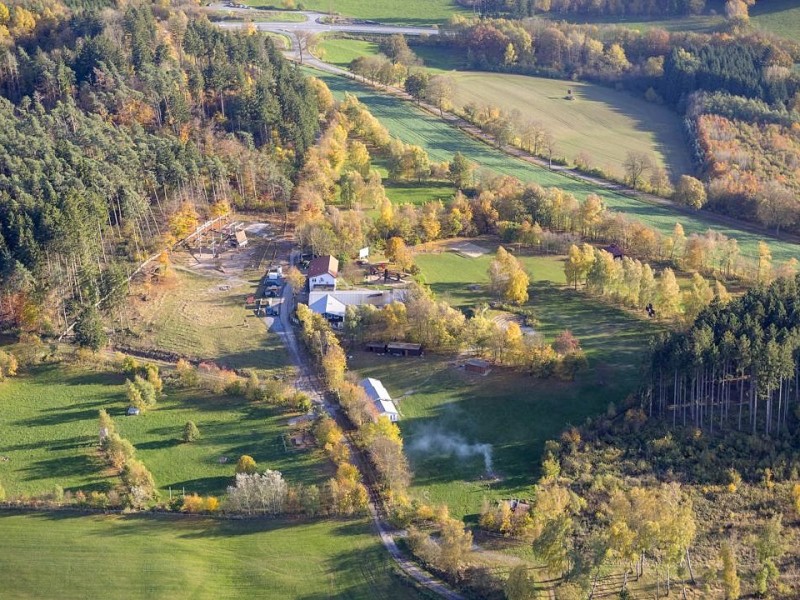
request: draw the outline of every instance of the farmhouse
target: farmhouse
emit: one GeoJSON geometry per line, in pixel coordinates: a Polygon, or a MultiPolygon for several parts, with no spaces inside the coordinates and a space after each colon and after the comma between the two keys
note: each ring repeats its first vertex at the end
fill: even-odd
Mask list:
{"type": "Polygon", "coordinates": [[[336,283],[338,275],[338,261],[335,257],[328,255],[324,255],[315,258],[310,262],[307,273],[310,291],[317,289],[332,290],[336,290],[336,283]]]}
{"type": "Polygon", "coordinates": [[[391,422],[395,422],[399,420],[399,414],[388,392],[383,385],[381,381],[373,378],[365,378],[359,382],[375,405],[379,416],[387,416],[391,422]]]}

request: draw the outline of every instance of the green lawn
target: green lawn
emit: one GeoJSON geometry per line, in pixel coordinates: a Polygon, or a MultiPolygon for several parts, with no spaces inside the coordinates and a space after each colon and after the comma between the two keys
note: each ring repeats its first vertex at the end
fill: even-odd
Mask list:
{"type": "Polygon", "coordinates": [[[66,600],[93,598],[124,599],[188,598],[203,599],[251,598],[323,600],[327,598],[409,600],[423,597],[392,572],[392,564],[367,520],[298,522],[268,520],[232,521],[148,515],[83,516],[67,513],[47,513],[25,514],[5,512],[0,513],[0,574],[3,600],[58,598],[66,600]]]}
{"type": "Polygon", "coordinates": [[[290,22],[297,23],[306,21],[306,16],[298,12],[275,10],[262,10],[252,11],[244,15],[240,12],[222,10],[209,13],[209,19],[213,21],[217,20],[230,21],[263,22],[290,22]]]}
{"type": "MultiPolygon", "coordinates": [[[[445,22],[454,14],[465,13],[464,9],[459,8],[453,0],[406,0],[402,2],[398,2],[391,0],[304,0],[293,4],[306,10],[338,14],[344,16],[377,21],[389,24],[400,24],[414,26],[427,26],[445,22]]],[[[246,0],[247,4],[254,7],[281,8],[285,7],[286,3],[279,0],[246,0]]]]}
{"type": "MultiPolygon", "coordinates": [[[[705,232],[710,228],[738,240],[743,254],[756,257],[758,242],[765,236],[719,225],[705,217],[702,213],[695,215],[678,214],[669,207],[649,204],[537,166],[512,158],[490,146],[472,138],[465,133],[451,127],[435,116],[422,112],[409,103],[365,87],[351,80],[310,69],[307,71],[324,80],[336,97],[341,98],[347,93],[355,94],[360,100],[387,128],[391,134],[408,143],[421,145],[427,150],[431,159],[435,161],[451,160],[454,153],[460,151],[487,171],[514,176],[526,182],[533,181],[545,186],[557,186],[581,199],[590,193],[598,193],[611,209],[628,214],[667,235],[671,234],[676,222],[681,222],[687,234],[705,232]]],[[[775,261],[781,261],[800,256],[800,248],[794,244],[768,240],[775,261]]]]}
{"type": "Polygon", "coordinates": [[[385,161],[380,156],[372,159],[372,166],[381,174],[387,197],[395,204],[408,204],[421,205],[434,200],[449,201],[455,194],[456,190],[451,183],[443,181],[389,181],[388,174],[385,161]]]}
{"type": "Polygon", "coordinates": [[[116,482],[97,455],[97,411],[103,407],[114,417],[120,434],[130,440],[137,449],[137,456],[145,462],[160,488],[221,495],[232,481],[235,462],[241,454],[251,454],[262,467],[280,470],[289,482],[320,483],[330,476],[330,465],[322,453],[315,450],[285,451],[281,435],[289,431],[286,425],[287,415],[265,406],[252,405],[241,399],[227,397],[217,398],[201,390],[168,391],[156,408],[138,417],[124,417],[126,405],[122,375],[58,365],[36,367],[31,372],[3,382],[0,406],[0,454],[9,457],[10,461],[0,462],[0,480],[9,495],[50,492],[56,484],[67,490],[102,490],[111,488],[116,482]],[[189,420],[195,421],[203,438],[192,445],[180,442],[182,427],[189,420]],[[222,456],[230,458],[227,464],[219,464],[222,456]]]}
{"type": "Polygon", "coordinates": [[[686,32],[707,33],[724,24],[726,19],[721,14],[707,14],[677,17],[673,18],[658,18],[648,19],[643,17],[595,16],[550,13],[542,16],[555,21],[565,21],[578,24],[615,25],[640,31],[656,28],[674,32],[686,32]]]}
{"type": "MultiPolygon", "coordinates": [[[[396,359],[356,352],[349,366],[360,374],[380,378],[394,398],[400,398],[401,428],[414,474],[413,490],[420,497],[435,502],[446,502],[455,515],[476,518],[484,498],[528,497],[538,472],[544,441],[557,437],[569,423],[580,424],[589,416],[604,411],[610,402],[619,402],[637,387],[639,364],[656,326],[566,288],[560,257],[523,257],[523,262],[532,276],[529,306],[533,307],[541,325],[536,329],[548,339],[569,328],[581,341],[591,367],[573,383],[537,380],[525,375],[497,369],[485,377],[467,374],[455,367],[453,357],[429,355],[423,358],[396,359]],[[492,444],[494,468],[502,480],[492,484],[483,480],[484,458],[479,454],[458,458],[439,449],[419,447],[422,440],[431,435],[460,436],[466,444],[492,444]]],[[[474,283],[486,284],[489,255],[473,260],[448,253],[416,255],[415,261],[436,294],[458,307],[470,307],[489,298],[484,290],[470,291],[467,286],[474,283]]]]}

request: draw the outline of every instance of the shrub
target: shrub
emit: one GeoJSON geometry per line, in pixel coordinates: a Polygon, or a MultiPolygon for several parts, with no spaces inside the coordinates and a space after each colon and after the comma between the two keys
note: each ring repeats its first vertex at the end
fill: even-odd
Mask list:
{"type": "Polygon", "coordinates": [[[196,370],[191,363],[184,359],[180,359],[177,364],[175,370],[179,385],[183,387],[192,387],[197,385],[199,378],[196,370]]]}
{"type": "Polygon", "coordinates": [[[193,442],[197,440],[201,437],[199,430],[196,425],[193,421],[188,421],[184,426],[183,430],[183,434],[182,438],[184,442],[188,443],[193,442]]]}
{"type": "Polygon", "coordinates": [[[205,507],[205,503],[203,499],[196,494],[191,494],[183,497],[183,501],[181,509],[183,512],[194,513],[198,513],[203,511],[205,507]]]}
{"type": "Polygon", "coordinates": [[[0,350],[0,381],[3,381],[7,377],[12,377],[17,374],[18,366],[18,362],[15,356],[11,353],[0,350]]]}
{"type": "Polygon", "coordinates": [[[236,473],[253,474],[257,472],[257,463],[251,456],[247,455],[242,455],[237,462],[235,470],[236,473]]]}

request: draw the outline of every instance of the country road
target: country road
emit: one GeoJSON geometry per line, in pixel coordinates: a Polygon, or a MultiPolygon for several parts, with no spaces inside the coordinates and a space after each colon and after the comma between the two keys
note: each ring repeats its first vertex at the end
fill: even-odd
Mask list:
{"type": "MultiPolygon", "coordinates": [[[[316,34],[335,32],[372,34],[400,34],[416,36],[427,35],[438,35],[438,28],[431,27],[396,26],[370,22],[356,21],[333,23],[326,23],[325,19],[330,18],[327,14],[310,11],[298,11],[292,13],[304,16],[306,20],[301,22],[267,21],[252,22],[258,30],[277,33],[294,33],[301,31],[316,34]]],[[[241,15],[243,19],[258,17],[259,11],[255,9],[233,8],[220,3],[216,3],[208,6],[210,10],[227,12],[241,15]]],[[[241,22],[218,22],[219,27],[234,29],[242,26],[241,22]]]]}
{"type": "MultiPolygon", "coordinates": [[[[290,321],[294,306],[294,298],[290,285],[284,285],[280,317],[266,317],[265,321],[268,328],[279,336],[289,351],[292,362],[296,365],[298,372],[296,383],[297,389],[308,394],[314,404],[323,407],[327,414],[338,421],[338,405],[327,401],[322,385],[313,368],[306,358],[306,354],[301,351],[297,337],[290,321]]],[[[380,516],[378,507],[371,498],[368,507],[369,512],[382,543],[394,561],[403,572],[421,585],[447,600],[464,600],[464,597],[447,585],[422,569],[413,561],[406,557],[399,549],[393,535],[387,528],[380,516]]],[[[348,442],[353,460],[358,463],[362,454],[348,442]]],[[[364,465],[357,464],[362,472],[364,472],[364,465]]]]}

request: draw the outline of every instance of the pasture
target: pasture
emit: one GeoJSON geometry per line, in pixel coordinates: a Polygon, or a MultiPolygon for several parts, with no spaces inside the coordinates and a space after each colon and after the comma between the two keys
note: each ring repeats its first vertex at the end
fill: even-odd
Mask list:
{"type": "Polygon", "coordinates": [[[288,432],[286,421],[289,415],[274,408],[227,396],[218,397],[204,390],[166,390],[157,407],[138,417],[125,417],[127,406],[123,376],[109,371],[61,365],[42,365],[3,383],[0,407],[0,454],[9,457],[8,461],[0,462],[0,480],[8,495],[48,493],[57,485],[72,491],[108,490],[117,483],[114,474],[108,471],[97,452],[98,433],[97,414],[102,407],[113,417],[120,435],[130,440],[137,450],[137,455],[152,472],[157,486],[165,493],[169,490],[221,495],[232,481],[236,459],[244,453],[253,456],[261,467],[281,470],[289,482],[320,483],[330,475],[330,464],[320,450],[285,450],[282,436],[288,432]],[[181,441],[182,426],[191,419],[196,423],[203,438],[188,445],[181,441]],[[227,464],[219,463],[222,456],[229,458],[227,464]]]}
{"type": "Polygon", "coordinates": [[[537,121],[557,139],[557,153],[572,161],[582,152],[590,157],[593,165],[620,176],[624,175],[623,164],[629,152],[642,152],[654,158],[655,162],[676,178],[692,170],[679,116],[666,107],[652,104],[630,94],[599,85],[518,75],[472,72],[458,72],[452,74],[455,84],[454,105],[460,110],[467,104],[496,106],[512,114],[518,112],[523,120],[537,121]],[[566,100],[568,90],[572,91],[574,100],[566,100]]]}
{"type": "Polygon", "coordinates": [[[770,0],[766,2],[761,2],[750,8],[751,21],[757,28],[765,30],[776,35],[797,41],[800,37],[800,5],[794,0],[770,0]]]}
{"type": "Polygon", "coordinates": [[[480,170],[517,177],[525,182],[536,182],[544,186],[556,186],[582,199],[590,193],[598,193],[610,209],[626,214],[654,228],[665,235],[670,235],[676,222],[680,222],[688,235],[692,233],[703,233],[710,229],[737,239],[743,255],[756,257],[758,241],[768,240],[774,261],[783,261],[800,255],[800,248],[792,243],[774,240],[756,232],[746,231],[721,224],[712,217],[698,212],[679,212],[669,205],[653,204],[600,187],[588,182],[511,157],[491,146],[475,139],[438,118],[417,108],[411,103],[379,92],[346,78],[307,69],[307,71],[325,82],[337,98],[343,98],[345,93],[354,94],[387,128],[392,135],[409,144],[417,144],[426,149],[432,161],[449,161],[457,150],[478,165],[480,170]]]}
{"type": "MultiPolygon", "coordinates": [[[[460,66],[452,54],[428,46],[414,46],[413,50],[419,53],[429,71],[439,73],[448,72],[454,82],[453,104],[459,112],[468,104],[496,106],[511,114],[518,113],[522,120],[537,121],[557,139],[557,153],[572,161],[582,152],[590,156],[593,165],[620,176],[624,175],[623,162],[630,151],[645,152],[676,179],[682,174],[691,172],[691,164],[680,117],[668,108],[647,102],[642,98],[604,86],[594,84],[520,75],[454,70],[460,66]],[[568,90],[572,90],[574,101],[564,99],[568,90]]],[[[335,38],[327,38],[320,44],[325,61],[346,69],[356,57],[376,54],[380,51],[376,43],[363,40],[335,38]]]]}
{"type": "Polygon", "coordinates": [[[412,600],[423,597],[394,573],[392,564],[367,520],[299,522],[276,520],[227,521],[160,515],[81,515],[74,513],[32,513],[0,512],[0,529],[3,533],[0,567],[3,599],[56,598],[71,600],[90,598],[125,598],[130,600],[175,597],[204,599],[253,598],[319,600],[327,598],[412,600]]]}
{"type": "MultiPolygon", "coordinates": [[[[357,352],[349,366],[361,375],[380,378],[394,398],[399,398],[400,424],[414,475],[413,490],[418,497],[434,502],[446,502],[453,514],[475,520],[484,498],[529,497],[538,473],[545,440],[557,438],[568,424],[582,424],[586,418],[603,412],[611,402],[619,403],[636,387],[640,361],[651,335],[657,331],[658,326],[574,292],[565,285],[560,257],[524,257],[522,261],[532,276],[528,306],[534,309],[539,324],[535,329],[549,341],[566,328],[579,338],[589,361],[589,369],[572,382],[533,379],[529,375],[495,368],[488,376],[471,375],[456,367],[457,360],[451,356],[426,355],[422,358],[398,359],[357,352]],[[457,457],[446,439],[459,444],[490,444],[496,481],[486,480],[483,454],[477,451],[457,457]]],[[[485,289],[469,290],[471,284],[486,284],[490,254],[471,260],[446,251],[438,254],[419,254],[414,258],[425,280],[439,297],[463,309],[490,299],[485,289]]]]}
{"type": "Polygon", "coordinates": [[[406,0],[402,3],[391,0],[305,0],[297,3],[278,0],[247,0],[246,4],[254,7],[273,8],[293,8],[300,4],[304,10],[333,14],[370,20],[388,24],[400,24],[410,26],[427,26],[445,22],[454,14],[465,13],[465,11],[457,6],[453,0],[406,0]]]}

